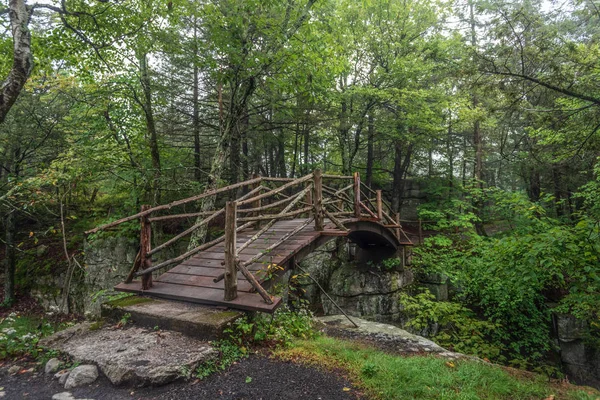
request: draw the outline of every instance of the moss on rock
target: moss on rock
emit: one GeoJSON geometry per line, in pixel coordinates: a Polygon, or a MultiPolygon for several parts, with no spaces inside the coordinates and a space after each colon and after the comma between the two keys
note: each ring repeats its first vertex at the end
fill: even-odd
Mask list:
{"type": "Polygon", "coordinates": [[[143,297],[134,295],[127,297],[107,302],[106,305],[112,307],[117,308],[121,308],[155,301],[155,300],[147,297],[143,297]]]}

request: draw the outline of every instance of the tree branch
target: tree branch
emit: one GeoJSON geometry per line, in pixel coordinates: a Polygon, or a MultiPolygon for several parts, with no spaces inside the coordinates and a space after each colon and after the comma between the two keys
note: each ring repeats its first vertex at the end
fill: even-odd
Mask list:
{"type": "Polygon", "coordinates": [[[596,98],[591,96],[579,93],[572,90],[560,87],[541,80],[537,78],[528,75],[517,73],[510,71],[503,72],[498,70],[495,67],[494,70],[487,72],[496,75],[512,77],[523,79],[537,84],[546,88],[557,92],[565,95],[571,97],[590,102],[596,105],[600,106],[600,98],[596,98]]]}

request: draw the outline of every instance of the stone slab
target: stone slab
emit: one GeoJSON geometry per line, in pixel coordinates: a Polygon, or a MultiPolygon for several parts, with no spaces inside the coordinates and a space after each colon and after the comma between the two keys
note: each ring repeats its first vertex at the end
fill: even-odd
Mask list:
{"type": "Polygon", "coordinates": [[[118,329],[113,326],[105,326],[98,329],[94,323],[84,322],[45,338],[40,342],[40,346],[66,353],[76,362],[97,365],[113,384],[118,385],[127,384],[160,386],[186,376],[201,364],[216,357],[217,353],[208,343],[184,335],[178,332],[166,331],[156,331],[133,326],[118,329]]]}
{"type": "Polygon", "coordinates": [[[411,333],[393,325],[369,321],[355,317],[351,317],[352,321],[358,325],[357,329],[344,315],[332,315],[317,318],[323,325],[326,333],[336,336],[341,336],[349,339],[360,340],[371,342],[378,347],[397,353],[403,354],[418,353],[427,353],[434,354],[453,359],[460,358],[479,359],[459,353],[452,352],[423,337],[411,333]]]}
{"type": "Polygon", "coordinates": [[[102,304],[102,316],[118,322],[126,313],[130,314],[130,318],[136,325],[152,329],[156,328],[179,332],[191,337],[207,340],[213,340],[222,337],[223,331],[227,325],[243,315],[243,312],[214,307],[138,296],[134,296],[102,304]]]}

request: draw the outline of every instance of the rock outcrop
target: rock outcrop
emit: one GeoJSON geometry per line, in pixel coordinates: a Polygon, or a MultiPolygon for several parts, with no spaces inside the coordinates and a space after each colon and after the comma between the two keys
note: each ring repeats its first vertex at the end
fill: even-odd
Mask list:
{"type": "Polygon", "coordinates": [[[402,322],[402,316],[399,298],[404,288],[413,281],[413,275],[410,269],[405,269],[400,266],[389,269],[379,267],[373,263],[358,262],[350,259],[348,245],[344,240],[332,241],[303,259],[300,265],[301,269],[295,270],[292,276],[299,276],[296,283],[299,288],[298,295],[309,301],[317,313],[328,315],[340,313],[333,303],[310,278],[303,276],[303,271],[307,273],[318,282],[331,298],[336,303],[346,312],[351,315],[381,322],[402,322]]]}
{"type": "MultiPolygon", "coordinates": [[[[41,346],[65,352],[76,361],[97,365],[113,384],[118,385],[124,384],[145,385],[163,385],[188,375],[198,366],[216,356],[216,352],[208,343],[185,336],[177,332],[167,331],[156,331],[135,327],[119,329],[108,327],[98,329],[91,323],[82,323],[44,339],[40,342],[41,346]]],[[[72,371],[67,379],[67,385],[73,373],[72,371]]]]}

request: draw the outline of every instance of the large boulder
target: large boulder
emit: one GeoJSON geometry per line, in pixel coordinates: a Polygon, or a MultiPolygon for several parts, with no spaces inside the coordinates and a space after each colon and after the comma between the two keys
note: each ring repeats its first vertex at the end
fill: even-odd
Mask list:
{"type": "MultiPolygon", "coordinates": [[[[352,263],[344,263],[330,276],[328,294],[342,309],[351,315],[359,316],[378,321],[400,321],[402,317],[400,301],[401,290],[411,283],[413,279],[412,273],[409,269],[402,270],[382,271],[369,268],[359,268],[352,263]]],[[[323,296],[323,308],[326,315],[339,314],[338,308],[328,299],[323,296]]]]}
{"type": "Polygon", "coordinates": [[[202,363],[214,358],[217,353],[208,343],[170,331],[157,331],[135,327],[116,329],[109,327],[99,328],[91,323],[82,323],[44,339],[40,342],[41,346],[65,352],[77,362],[96,364],[113,384],[162,385],[183,377],[202,363]]]}

